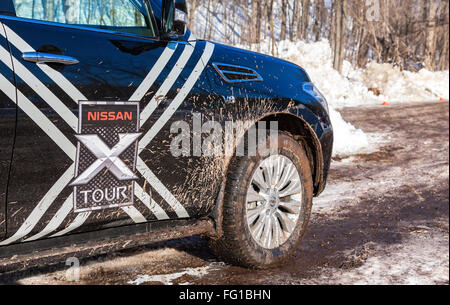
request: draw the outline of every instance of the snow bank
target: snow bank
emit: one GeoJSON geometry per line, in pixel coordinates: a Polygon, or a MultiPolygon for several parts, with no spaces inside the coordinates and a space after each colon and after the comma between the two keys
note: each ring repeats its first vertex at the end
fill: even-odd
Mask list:
{"type": "MultiPolygon", "coordinates": [[[[333,68],[332,61],[332,52],[329,42],[325,40],[308,43],[303,41],[293,42],[287,40],[276,43],[276,56],[297,64],[307,71],[312,80],[326,97],[330,106],[330,115],[335,132],[334,156],[344,156],[369,151],[377,145],[363,131],[344,121],[337,109],[345,107],[381,105],[385,101],[391,104],[430,101],[437,101],[442,98],[448,100],[449,96],[449,71],[437,72],[431,72],[424,69],[416,73],[414,72],[402,71],[390,64],[380,64],[373,62],[368,65],[366,69],[354,69],[350,63],[345,60],[342,74],[333,68]]],[[[269,41],[265,41],[258,45],[251,46],[251,50],[270,54],[271,46],[269,41]]]]}
{"type": "MultiPolygon", "coordinates": [[[[385,101],[392,103],[408,103],[413,102],[436,101],[442,98],[449,99],[449,71],[431,72],[425,69],[417,72],[402,71],[390,64],[380,64],[372,62],[364,69],[354,69],[350,63],[345,61],[342,75],[332,67],[332,51],[328,40],[324,40],[308,43],[303,41],[293,42],[287,40],[279,42],[276,46],[276,56],[297,64],[305,69],[313,81],[327,98],[331,106],[337,109],[352,106],[378,105],[385,101]],[[374,91],[379,91],[379,96],[374,95],[374,91]]],[[[252,50],[270,54],[271,47],[269,41],[265,41],[259,45],[251,46],[252,50]]]]}
{"type": "Polygon", "coordinates": [[[351,124],[345,121],[344,120],[339,112],[330,107],[330,115],[334,131],[333,156],[338,156],[342,157],[349,156],[356,153],[361,153],[370,150],[369,138],[361,129],[357,129],[351,124]]]}
{"type": "Polygon", "coordinates": [[[385,100],[391,103],[434,101],[443,98],[448,100],[449,96],[449,71],[431,72],[423,68],[418,72],[400,71],[400,69],[390,64],[380,64],[373,62],[368,65],[366,69],[358,69],[349,73],[350,77],[362,83],[368,88],[377,88],[381,94],[377,100],[385,100]]]}

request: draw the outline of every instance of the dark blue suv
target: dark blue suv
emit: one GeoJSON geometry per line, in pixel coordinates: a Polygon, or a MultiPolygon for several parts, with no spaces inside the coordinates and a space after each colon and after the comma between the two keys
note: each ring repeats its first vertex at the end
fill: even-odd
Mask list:
{"type": "Polygon", "coordinates": [[[312,199],[324,190],[331,157],[333,134],[325,98],[315,87],[304,70],[293,64],[276,58],[197,39],[186,27],[187,13],[186,2],[178,0],[68,0],[1,0],[0,8],[0,258],[21,250],[59,246],[75,237],[84,242],[90,242],[93,232],[108,237],[144,233],[164,239],[200,234],[207,236],[214,253],[230,263],[259,268],[272,266],[286,260],[296,248],[306,230],[311,212],[312,199]]]}

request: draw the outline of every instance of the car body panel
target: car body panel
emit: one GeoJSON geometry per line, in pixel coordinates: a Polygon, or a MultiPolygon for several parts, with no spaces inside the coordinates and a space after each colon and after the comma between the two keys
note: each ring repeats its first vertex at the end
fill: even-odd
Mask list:
{"type": "Polygon", "coordinates": [[[17,107],[15,101],[14,74],[12,70],[7,66],[12,66],[12,62],[9,53],[9,46],[4,34],[4,29],[0,25],[0,33],[3,33],[0,37],[0,55],[7,63],[0,62],[0,80],[1,84],[0,97],[0,241],[6,234],[6,215],[7,185],[13,148],[15,127],[16,123],[17,107]],[[14,99],[13,101],[10,97],[14,99]]]}
{"type": "MultiPolygon", "coordinates": [[[[11,46],[11,55],[15,62],[16,81],[19,99],[19,108],[32,104],[43,117],[45,124],[29,111],[18,110],[17,135],[9,185],[7,212],[7,235],[3,241],[0,230],[0,246],[41,239],[131,225],[138,223],[173,220],[183,218],[202,219],[213,212],[227,169],[227,159],[213,158],[192,154],[197,145],[192,139],[190,156],[174,157],[169,148],[174,135],[172,124],[179,121],[186,122],[192,132],[195,126],[209,120],[219,121],[223,127],[226,121],[244,120],[255,123],[271,115],[288,114],[307,125],[320,146],[320,173],[315,186],[317,195],[323,190],[331,157],[333,133],[326,108],[318,101],[302,90],[302,84],[311,81],[305,71],[296,65],[276,58],[197,39],[188,31],[176,40],[168,41],[90,28],[37,21],[9,16],[0,8],[0,24],[6,27],[11,46]],[[68,185],[72,180],[76,163],[77,127],[80,118],[79,101],[114,102],[138,102],[141,113],[139,132],[143,133],[139,141],[136,188],[134,205],[129,208],[116,208],[78,213],[73,212],[72,187],[68,185]],[[262,80],[230,83],[224,80],[216,70],[215,62],[252,69],[261,75],[262,80]],[[77,59],[79,64],[69,66],[36,64],[22,60],[23,53],[30,51],[62,54],[77,59]],[[153,86],[142,85],[152,79],[153,86]],[[52,130],[61,134],[51,137],[52,130]]],[[[13,76],[10,68],[3,74],[13,76]]]]}
{"type": "MultiPolygon", "coordinates": [[[[205,52],[207,43],[201,42],[191,44],[179,42],[164,42],[82,29],[75,27],[62,27],[48,23],[36,22],[12,17],[1,20],[13,38],[12,54],[21,70],[17,72],[17,88],[26,98],[22,103],[32,102],[64,136],[73,150],[76,144],[75,134],[78,112],[78,102],[82,100],[93,101],[128,101],[139,95],[140,108],[144,110],[152,103],[157,103],[153,98],[178,63],[184,65],[166,96],[169,101],[175,97],[196,66],[203,67],[201,57],[205,52]],[[25,43],[35,50],[48,53],[57,50],[80,61],[77,65],[63,67],[48,65],[45,71],[35,64],[21,59],[25,43]],[[170,58],[153,85],[140,94],[135,94],[148,75],[159,58],[170,50],[170,58]],[[59,85],[46,73],[50,68],[60,74],[74,87],[69,89],[59,85]],[[43,98],[43,86],[47,87],[54,96],[50,106],[43,98]],[[58,102],[64,111],[55,111],[58,102]],[[42,35],[29,35],[34,31],[39,31],[42,35]]],[[[141,196],[149,201],[144,203],[137,199],[131,215],[122,209],[114,209],[78,214],[67,212],[72,188],[67,186],[51,191],[61,180],[67,185],[74,160],[57,143],[24,112],[20,111],[18,119],[16,149],[9,183],[10,191],[8,210],[8,238],[16,235],[28,220],[35,226],[26,232],[27,239],[31,240],[52,234],[97,230],[102,228],[132,224],[138,221],[150,221],[169,218],[182,218],[198,214],[199,206],[184,200],[184,214],[176,212],[163,196],[161,189],[150,189],[152,184],[141,176],[137,183],[141,189],[147,184],[146,195],[141,196]],[[44,213],[33,219],[27,219],[42,202],[46,203],[44,213]],[[150,205],[158,206],[159,215],[150,209],[150,205]],[[64,217],[63,221],[56,225],[55,216],[64,217]],[[57,197],[48,199],[49,195],[57,197]],[[48,166],[50,159],[52,166],[48,166]]],[[[167,141],[171,121],[181,119],[186,120],[185,114],[191,112],[194,103],[187,102],[195,96],[203,95],[207,92],[201,84],[207,81],[199,79],[188,95],[181,108],[186,110],[177,111],[155,136],[140,156],[145,164],[166,189],[172,190],[186,180],[189,173],[175,160],[163,160],[169,156],[157,152],[163,148],[167,151],[167,141]],[[160,167],[164,163],[164,172],[160,167]]],[[[167,109],[164,100],[140,129],[146,134],[167,109]]],[[[176,202],[182,201],[171,194],[176,202]]]]}

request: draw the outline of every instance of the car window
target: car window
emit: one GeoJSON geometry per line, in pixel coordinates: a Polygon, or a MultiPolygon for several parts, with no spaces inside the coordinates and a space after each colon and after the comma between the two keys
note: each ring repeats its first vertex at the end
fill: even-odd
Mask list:
{"type": "Polygon", "coordinates": [[[38,0],[13,0],[17,17],[67,24],[87,26],[91,27],[155,37],[156,33],[152,20],[144,0],[38,0]]]}
{"type": "Polygon", "coordinates": [[[160,25],[162,20],[165,24],[162,24],[162,29],[165,33],[169,33],[172,30],[174,21],[173,19],[175,6],[173,4],[175,3],[168,3],[172,5],[169,7],[164,7],[163,4],[162,0],[149,0],[149,3],[151,7],[154,17],[160,25]]]}

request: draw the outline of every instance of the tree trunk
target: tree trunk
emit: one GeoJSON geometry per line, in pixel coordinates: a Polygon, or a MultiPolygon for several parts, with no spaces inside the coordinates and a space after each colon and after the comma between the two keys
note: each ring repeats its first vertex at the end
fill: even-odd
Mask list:
{"type": "Polygon", "coordinates": [[[48,0],[50,1],[45,1],[47,2],[46,15],[46,20],[51,21],[55,21],[54,18],[55,18],[54,13],[54,0],[48,0]]]}
{"type": "Polygon", "coordinates": [[[267,13],[268,22],[269,22],[271,45],[271,51],[272,55],[275,55],[275,32],[274,27],[273,8],[274,0],[268,0],[267,13]]]}
{"type": "Polygon", "coordinates": [[[335,29],[334,34],[335,35],[334,40],[334,54],[333,67],[340,72],[342,72],[342,68],[343,62],[345,55],[345,50],[344,50],[346,39],[346,31],[345,24],[346,26],[345,19],[346,19],[345,14],[345,8],[347,0],[335,1],[334,25],[335,29]]]}
{"type": "Polygon", "coordinates": [[[322,11],[324,8],[324,4],[322,0],[316,0],[315,3],[314,23],[313,31],[314,35],[315,41],[318,41],[320,38],[322,27],[322,11]]]}
{"type": "Polygon", "coordinates": [[[281,11],[282,9],[281,22],[281,26],[280,39],[281,41],[286,39],[287,29],[287,17],[288,1],[286,0],[282,0],[282,6],[281,11]]]}
{"type": "Polygon", "coordinates": [[[425,0],[425,13],[426,35],[425,48],[424,63],[426,68],[431,71],[435,71],[435,54],[436,50],[435,45],[436,18],[437,6],[437,0],[425,0]]]}
{"type": "Polygon", "coordinates": [[[307,31],[309,23],[309,17],[310,1],[308,0],[302,0],[302,13],[301,32],[301,39],[306,40],[307,38],[307,31]]]}
{"type": "Polygon", "coordinates": [[[303,10],[303,1],[305,0],[299,0],[300,2],[298,6],[297,7],[296,15],[297,17],[297,25],[296,36],[297,40],[301,40],[302,38],[302,13],[301,13],[303,10]]]}
{"type": "Polygon", "coordinates": [[[256,14],[256,18],[255,39],[256,37],[255,42],[259,44],[261,40],[261,24],[262,26],[261,20],[263,16],[262,15],[262,5],[261,1],[256,1],[257,3],[256,8],[257,12],[256,14]]]}
{"type": "Polygon", "coordinates": [[[294,0],[292,14],[290,22],[289,31],[289,39],[292,41],[294,41],[295,29],[294,30],[296,20],[295,15],[296,17],[297,11],[297,7],[299,6],[298,1],[299,0],[294,0]]]}
{"type": "Polygon", "coordinates": [[[194,25],[195,12],[199,4],[199,0],[192,0],[187,2],[189,6],[189,10],[188,23],[190,29],[194,29],[195,28],[194,25]]]}

